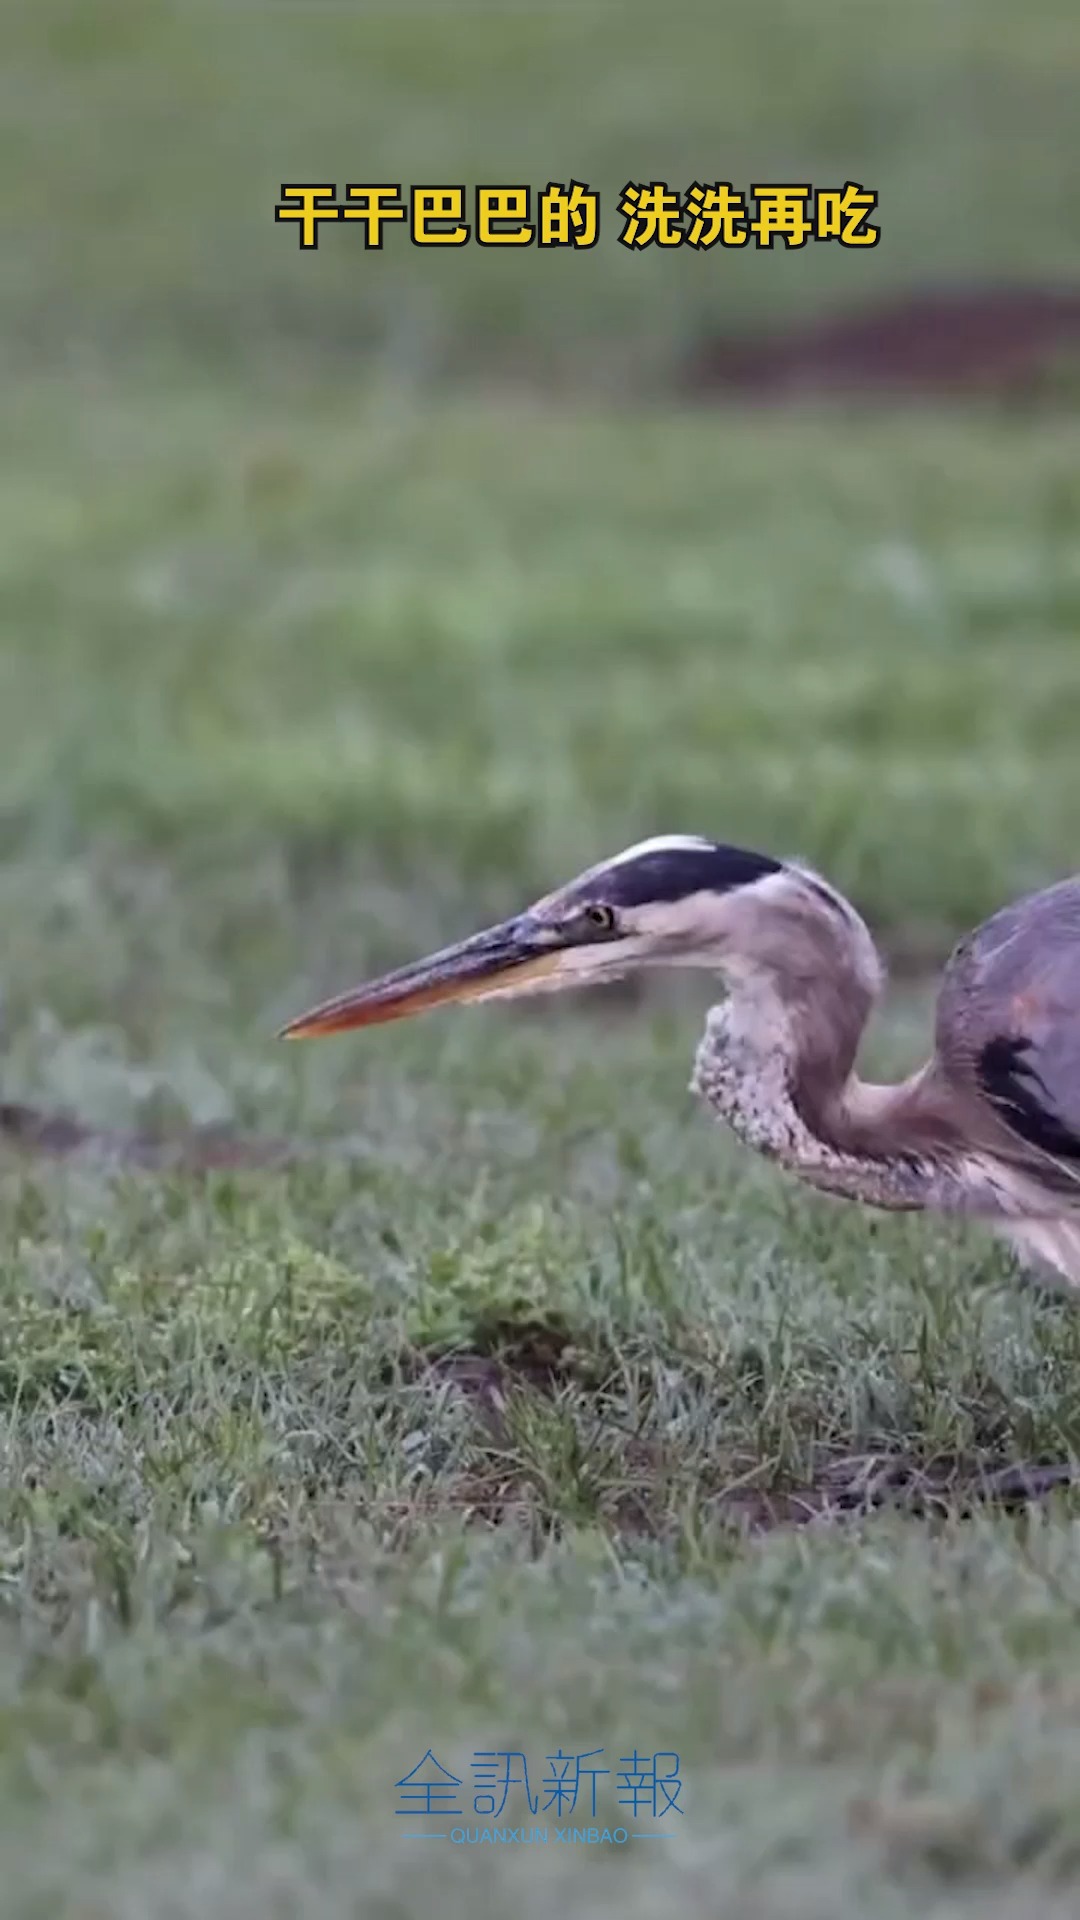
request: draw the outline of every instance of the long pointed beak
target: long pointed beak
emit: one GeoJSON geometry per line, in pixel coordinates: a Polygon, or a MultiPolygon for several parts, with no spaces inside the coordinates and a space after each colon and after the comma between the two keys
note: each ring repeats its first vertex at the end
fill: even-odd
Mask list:
{"type": "Polygon", "coordinates": [[[323,1036],[408,1017],[444,1003],[484,998],[506,989],[515,989],[558,970],[559,948],[544,944],[529,916],[520,916],[320,1004],[287,1024],[277,1037],[294,1039],[323,1036]]]}

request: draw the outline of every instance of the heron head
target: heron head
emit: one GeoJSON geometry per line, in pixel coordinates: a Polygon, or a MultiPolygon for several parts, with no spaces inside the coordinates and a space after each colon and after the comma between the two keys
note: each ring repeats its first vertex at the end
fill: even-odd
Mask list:
{"type": "Polygon", "coordinates": [[[281,1032],[291,1038],[325,1035],[402,1018],[445,1003],[514,997],[608,982],[648,966],[696,966],[728,970],[768,963],[767,931],[784,922],[784,905],[807,904],[807,889],[820,891],[817,912],[828,912],[827,901],[843,912],[844,904],[808,872],[762,855],[690,835],[650,839],[591,869],[507,921],[319,1005],[290,1022],[281,1032]]]}

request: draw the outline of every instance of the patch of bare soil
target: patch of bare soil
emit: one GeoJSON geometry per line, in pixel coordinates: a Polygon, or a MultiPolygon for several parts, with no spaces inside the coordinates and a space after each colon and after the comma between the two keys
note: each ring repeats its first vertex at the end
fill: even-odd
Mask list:
{"type": "MultiPolygon", "coordinates": [[[[769,1463],[734,1462],[728,1482],[703,1488],[701,1507],[712,1519],[749,1533],[858,1520],[889,1508],[926,1518],[969,1517],[985,1507],[1018,1510],[1077,1483],[1077,1469],[1061,1461],[1003,1462],[950,1454],[927,1461],[897,1450],[868,1453],[832,1453],[806,1484],[770,1483],[769,1463]]],[[[409,1372],[448,1383],[467,1398],[479,1417],[493,1447],[490,1470],[464,1476],[456,1503],[474,1517],[496,1524],[528,1514],[537,1519],[537,1491],[514,1464],[508,1406],[515,1394],[555,1395],[562,1386],[597,1387],[605,1370],[599,1356],[583,1354],[559,1328],[538,1324],[493,1327],[481,1350],[413,1358],[409,1372]]],[[[662,1450],[604,1422],[602,1442],[621,1456],[624,1472],[614,1481],[604,1515],[619,1532],[663,1538],[672,1524],[662,1450]]]]}
{"type": "Polygon", "coordinates": [[[887,301],[865,311],[843,314],[767,336],[714,334],[700,341],[686,357],[677,377],[680,389],[699,397],[732,397],[778,402],[824,393],[999,395],[1035,399],[1051,374],[1080,373],[1080,288],[990,286],[979,289],[929,289],[887,301]]]}

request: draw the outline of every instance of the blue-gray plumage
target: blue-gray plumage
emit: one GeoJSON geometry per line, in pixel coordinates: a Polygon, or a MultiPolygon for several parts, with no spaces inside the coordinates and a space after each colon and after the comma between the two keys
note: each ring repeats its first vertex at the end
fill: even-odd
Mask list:
{"type": "Polygon", "coordinates": [[[810,868],[690,835],[648,840],[593,868],[507,922],[315,1008],[284,1029],[292,1037],[330,1033],[393,1020],[445,1002],[515,996],[609,981],[654,965],[705,968],[722,978],[728,997],[709,1014],[691,1086],[746,1143],[823,1191],[893,1210],[934,1210],[984,1219],[1012,1242],[1024,1258],[1080,1286],[1080,876],[1034,894],[1003,910],[958,945],[943,974],[931,1057],[900,1085],[876,1086],[859,1078],[855,1062],[866,1023],[884,991],[884,968],[866,924],[847,900],[810,868]]]}

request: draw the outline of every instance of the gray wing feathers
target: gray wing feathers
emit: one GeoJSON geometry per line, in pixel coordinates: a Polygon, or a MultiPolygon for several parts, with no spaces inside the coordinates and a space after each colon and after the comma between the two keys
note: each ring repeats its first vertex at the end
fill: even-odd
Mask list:
{"type": "Polygon", "coordinates": [[[939,997],[936,1035],[938,1059],[947,1078],[966,1092],[979,1094],[1015,1140],[1041,1156],[1064,1164],[1071,1185],[1080,1177],[1080,875],[1020,901],[998,913],[959,945],[948,964],[939,997]]]}

